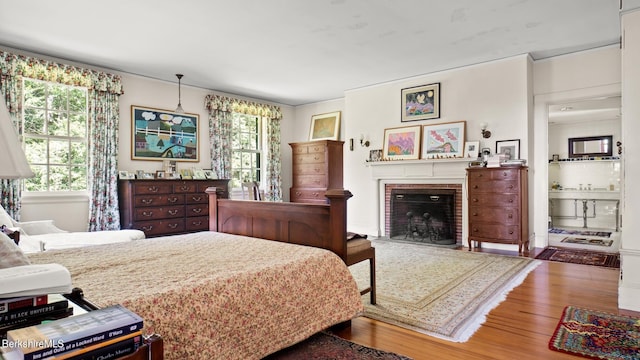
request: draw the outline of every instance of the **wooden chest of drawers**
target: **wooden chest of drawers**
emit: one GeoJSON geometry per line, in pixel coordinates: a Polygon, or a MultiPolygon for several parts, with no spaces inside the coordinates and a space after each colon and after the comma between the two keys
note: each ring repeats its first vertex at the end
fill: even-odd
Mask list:
{"type": "Polygon", "coordinates": [[[468,186],[468,235],[469,249],[472,250],[472,241],[476,241],[480,247],[482,242],[517,244],[519,253],[528,252],[529,248],[528,219],[528,167],[502,167],[498,168],[467,168],[468,186]]]}
{"type": "Polygon", "coordinates": [[[222,197],[228,198],[228,180],[119,180],[119,196],[120,220],[122,229],[138,229],[144,231],[147,237],[208,230],[209,223],[208,210],[208,196],[204,191],[209,187],[213,186],[224,189],[222,197]]]}
{"type": "Polygon", "coordinates": [[[325,193],[327,189],[343,189],[343,141],[322,140],[324,141],[318,141],[295,143],[290,143],[292,150],[292,159],[293,163],[292,170],[293,177],[290,192],[290,202],[318,203],[327,203],[325,193]]]}

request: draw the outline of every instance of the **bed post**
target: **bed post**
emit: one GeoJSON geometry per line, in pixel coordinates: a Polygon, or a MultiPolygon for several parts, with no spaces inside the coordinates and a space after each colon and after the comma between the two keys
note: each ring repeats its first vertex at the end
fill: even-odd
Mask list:
{"type": "Polygon", "coordinates": [[[208,187],[205,191],[209,196],[208,202],[209,210],[209,231],[218,231],[217,217],[218,192],[218,188],[214,187],[208,187]]]}
{"type": "Polygon", "coordinates": [[[340,256],[346,263],[347,251],[346,245],[347,231],[347,200],[353,196],[349,190],[339,189],[330,189],[326,191],[325,196],[329,199],[330,209],[330,234],[331,250],[340,255],[340,256]]]}

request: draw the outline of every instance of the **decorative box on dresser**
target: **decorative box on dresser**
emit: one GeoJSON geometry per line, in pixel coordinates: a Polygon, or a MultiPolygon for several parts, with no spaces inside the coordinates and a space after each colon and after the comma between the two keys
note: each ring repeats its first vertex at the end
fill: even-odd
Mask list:
{"type": "Polygon", "coordinates": [[[518,253],[529,252],[528,215],[528,169],[525,165],[516,167],[507,167],[487,168],[483,167],[467,168],[468,188],[468,234],[469,250],[472,250],[472,241],[476,241],[479,248],[482,242],[486,242],[510,244],[518,244],[518,253]]]}
{"type": "Polygon", "coordinates": [[[325,193],[327,189],[343,189],[343,141],[327,140],[320,140],[307,142],[290,143],[292,150],[292,172],[293,176],[292,181],[292,186],[290,190],[290,202],[313,203],[326,203],[325,193]]]}
{"type": "Polygon", "coordinates": [[[208,201],[208,196],[204,191],[209,187],[223,188],[221,197],[228,198],[228,180],[184,180],[159,179],[155,180],[119,180],[118,185],[121,229],[140,229],[149,237],[209,230],[208,201]]]}

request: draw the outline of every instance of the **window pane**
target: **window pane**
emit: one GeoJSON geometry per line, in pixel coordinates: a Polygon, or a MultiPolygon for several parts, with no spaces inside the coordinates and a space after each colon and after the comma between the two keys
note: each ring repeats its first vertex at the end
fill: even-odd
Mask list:
{"type": "Polygon", "coordinates": [[[40,109],[35,109],[29,108],[24,110],[24,125],[23,132],[26,134],[45,134],[45,121],[44,123],[45,115],[45,111],[40,109]]]}
{"type": "Polygon", "coordinates": [[[29,163],[34,164],[47,164],[47,139],[29,138],[25,138],[25,154],[29,163]]]}
{"type": "Polygon", "coordinates": [[[45,108],[46,104],[46,83],[42,82],[30,81],[26,80],[24,83],[24,107],[30,107],[45,108]]]}
{"type": "Polygon", "coordinates": [[[86,113],[87,107],[86,91],[83,89],[71,88],[69,92],[69,111],[74,112],[81,112],[86,113]]]}
{"type": "Polygon", "coordinates": [[[87,188],[87,166],[76,166],[71,168],[71,181],[70,190],[83,190],[87,188]]]}
{"type": "Polygon", "coordinates": [[[35,175],[34,177],[30,178],[24,180],[25,190],[30,191],[47,191],[47,181],[46,177],[47,171],[47,167],[44,165],[31,165],[31,168],[35,175]]]}
{"type": "Polygon", "coordinates": [[[70,163],[73,164],[78,165],[82,164],[83,165],[87,163],[86,157],[87,153],[86,144],[79,142],[71,142],[70,159],[70,163]]]}
{"type": "Polygon", "coordinates": [[[68,121],[66,113],[58,112],[50,112],[49,115],[48,128],[48,132],[47,130],[48,135],[59,136],[68,136],[68,121]]]}
{"type": "Polygon", "coordinates": [[[66,87],[54,86],[49,87],[50,94],[49,95],[50,102],[49,107],[51,109],[68,111],[67,102],[67,91],[66,87]]]}
{"type": "Polygon", "coordinates": [[[66,191],[70,190],[69,166],[55,166],[53,165],[49,167],[49,191],[66,191]]]}
{"type": "Polygon", "coordinates": [[[69,119],[69,135],[72,137],[86,137],[87,130],[86,127],[86,113],[77,113],[75,114],[70,114],[69,119]]]}
{"type": "Polygon", "coordinates": [[[49,164],[63,165],[61,164],[68,165],[69,163],[69,141],[62,141],[50,140],[49,145],[49,164]]]}

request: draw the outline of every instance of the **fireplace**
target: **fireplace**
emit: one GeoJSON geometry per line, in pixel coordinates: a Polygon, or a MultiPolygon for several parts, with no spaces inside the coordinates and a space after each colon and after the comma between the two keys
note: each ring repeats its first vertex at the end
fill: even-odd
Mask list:
{"type": "Polygon", "coordinates": [[[385,184],[386,207],[385,214],[385,235],[391,239],[419,242],[428,244],[447,245],[462,244],[462,186],[457,184],[385,184]]]}

